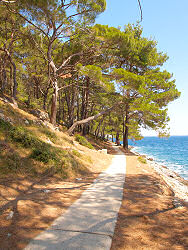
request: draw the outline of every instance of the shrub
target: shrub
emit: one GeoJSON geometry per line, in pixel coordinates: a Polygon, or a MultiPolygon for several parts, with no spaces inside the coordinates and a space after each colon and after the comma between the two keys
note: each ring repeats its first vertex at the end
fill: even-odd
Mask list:
{"type": "Polygon", "coordinates": [[[51,146],[52,145],[50,145],[42,142],[37,145],[36,146],[33,150],[30,156],[30,157],[34,159],[42,162],[47,163],[51,160],[55,160],[56,162],[57,158],[56,153],[51,146]]]}
{"type": "Polygon", "coordinates": [[[31,147],[35,147],[37,145],[41,143],[40,140],[39,140],[31,134],[32,133],[28,131],[24,128],[20,126],[18,127],[13,127],[9,132],[9,138],[13,141],[19,143],[23,146],[27,148],[31,147]]]}
{"type": "Polygon", "coordinates": [[[91,149],[93,149],[93,145],[92,147],[91,143],[88,142],[86,138],[78,134],[76,134],[75,137],[76,141],[77,141],[82,145],[87,147],[91,149]]]}
{"type": "Polygon", "coordinates": [[[77,150],[73,149],[72,151],[73,155],[78,156],[76,157],[81,157],[81,155],[77,150]]]}
{"type": "Polygon", "coordinates": [[[10,122],[9,124],[9,122],[4,120],[0,118],[0,130],[2,131],[6,131],[7,129],[7,131],[11,129],[13,126],[12,126],[10,122]]]}
{"type": "Polygon", "coordinates": [[[141,156],[139,156],[138,159],[141,163],[146,164],[147,163],[146,159],[141,156]]]}

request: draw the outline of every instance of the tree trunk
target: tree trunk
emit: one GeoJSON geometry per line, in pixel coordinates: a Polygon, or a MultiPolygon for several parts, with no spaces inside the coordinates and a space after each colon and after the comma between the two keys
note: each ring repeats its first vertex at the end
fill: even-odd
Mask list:
{"type": "Polygon", "coordinates": [[[93,116],[87,118],[80,121],[75,122],[69,129],[67,132],[69,135],[73,135],[72,134],[75,128],[79,125],[88,123],[93,120],[94,120],[103,115],[109,112],[115,108],[116,106],[121,104],[122,102],[122,101],[115,104],[115,105],[110,108],[108,108],[93,116]]]}
{"type": "Polygon", "coordinates": [[[6,53],[8,57],[9,61],[11,64],[13,68],[13,86],[11,96],[12,94],[13,101],[16,105],[16,101],[15,101],[17,93],[17,88],[18,86],[16,78],[16,72],[17,68],[16,70],[16,65],[12,59],[10,52],[5,48],[4,50],[6,53]]]}
{"type": "Polygon", "coordinates": [[[57,109],[58,93],[58,89],[57,82],[55,82],[54,85],[54,92],[52,96],[51,112],[50,121],[53,125],[56,125],[56,121],[57,109]]]}
{"type": "Polygon", "coordinates": [[[124,126],[123,141],[123,148],[127,150],[128,152],[128,137],[129,129],[128,125],[129,121],[129,106],[130,105],[126,104],[126,119],[122,122],[124,122],[123,128],[124,126]]]}
{"type": "Polygon", "coordinates": [[[12,96],[15,100],[17,97],[17,88],[18,86],[16,78],[16,67],[15,63],[11,60],[11,61],[13,68],[13,89],[12,96]]]}
{"type": "Polygon", "coordinates": [[[125,125],[125,133],[123,137],[123,148],[125,148],[128,152],[128,130],[129,130],[128,126],[125,125]]]}
{"type": "Polygon", "coordinates": [[[76,92],[74,88],[74,86],[72,86],[72,89],[68,89],[65,91],[65,95],[68,111],[68,128],[69,128],[73,125],[74,119],[75,104],[76,92]]]}
{"type": "Polygon", "coordinates": [[[3,68],[2,73],[2,85],[1,89],[4,94],[4,92],[5,91],[7,84],[7,74],[5,68],[3,68]]]}
{"type": "Polygon", "coordinates": [[[116,135],[116,143],[118,147],[120,144],[119,136],[119,132],[117,132],[116,135]]]}

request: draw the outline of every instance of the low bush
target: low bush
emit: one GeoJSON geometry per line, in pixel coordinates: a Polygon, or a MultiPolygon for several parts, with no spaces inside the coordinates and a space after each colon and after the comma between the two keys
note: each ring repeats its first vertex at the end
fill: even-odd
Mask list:
{"type": "Polygon", "coordinates": [[[93,149],[93,147],[90,142],[87,141],[87,139],[79,134],[76,134],[75,137],[76,142],[77,141],[82,145],[87,147],[91,149],[93,149]]]}
{"type": "Polygon", "coordinates": [[[146,164],[147,163],[146,159],[141,156],[139,156],[138,159],[141,163],[146,164]]]}
{"type": "Polygon", "coordinates": [[[12,129],[13,126],[11,125],[12,124],[7,121],[4,121],[4,120],[0,118],[0,131],[7,131],[11,129],[12,129]]]}
{"type": "Polygon", "coordinates": [[[73,149],[72,151],[73,155],[78,156],[76,157],[81,157],[81,155],[77,150],[73,149]]]}
{"type": "Polygon", "coordinates": [[[35,137],[32,133],[28,131],[24,128],[20,126],[16,127],[13,127],[9,132],[8,130],[8,135],[11,141],[13,141],[18,143],[27,148],[32,147],[34,147],[41,143],[40,140],[35,137]]]}
{"type": "Polygon", "coordinates": [[[30,156],[30,157],[34,159],[42,162],[47,163],[51,160],[56,160],[56,155],[51,146],[47,144],[43,143],[41,143],[35,147],[32,152],[30,156]]]}

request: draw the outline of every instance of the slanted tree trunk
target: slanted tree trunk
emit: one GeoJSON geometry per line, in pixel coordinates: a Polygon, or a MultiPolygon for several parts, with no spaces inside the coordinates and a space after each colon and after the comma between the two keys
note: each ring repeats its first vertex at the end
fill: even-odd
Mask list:
{"type": "Polygon", "coordinates": [[[79,125],[86,124],[93,120],[94,120],[103,115],[109,112],[115,108],[116,106],[121,104],[123,102],[121,101],[120,101],[110,108],[108,108],[95,115],[79,121],[77,121],[68,129],[67,133],[70,135],[72,135],[75,128],[79,125]]]}

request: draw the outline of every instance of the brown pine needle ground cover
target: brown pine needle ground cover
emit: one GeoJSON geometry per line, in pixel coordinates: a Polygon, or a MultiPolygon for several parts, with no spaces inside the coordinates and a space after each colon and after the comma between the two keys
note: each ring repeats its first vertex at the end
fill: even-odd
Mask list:
{"type": "Polygon", "coordinates": [[[188,209],[186,206],[182,207],[174,207],[173,202],[173,193],[160,177],[146,164],[141,163],[136,159],[139,157],[132,155],[127,155],[127,171],[125,180],[123,201],[119,213],[112,244],[111,250],[127,250],[131,249],[138,250],[179,250],[188,249],[188,209]]]}
{"type": "MultiPolygon", "coordinates": [[[[97,152],[96,150],[91,150],[80,145],[77,145],[83,156],[90,159],[90,165],[88,165],[89,174],[86,174],[77,178],[70,178],[65,181],[55,176],[48,177],[44,175],[34,179],[26,176],[11,178],[0,178],[0,249],[2,250],[23,249],[31,239],[38,235],[43,230],[49,227],[52,222],[59,216],[63,214],[66,210],[75,200],[79,198],[84,190],[87,189],[100,172],[106,169],[111,163],[112,156],[97,152]],[[13,213],[11,218],[12,211],[13,213]]],[[[102,143],[100,147],[110,148],[108,143],[102,143]]]]}

